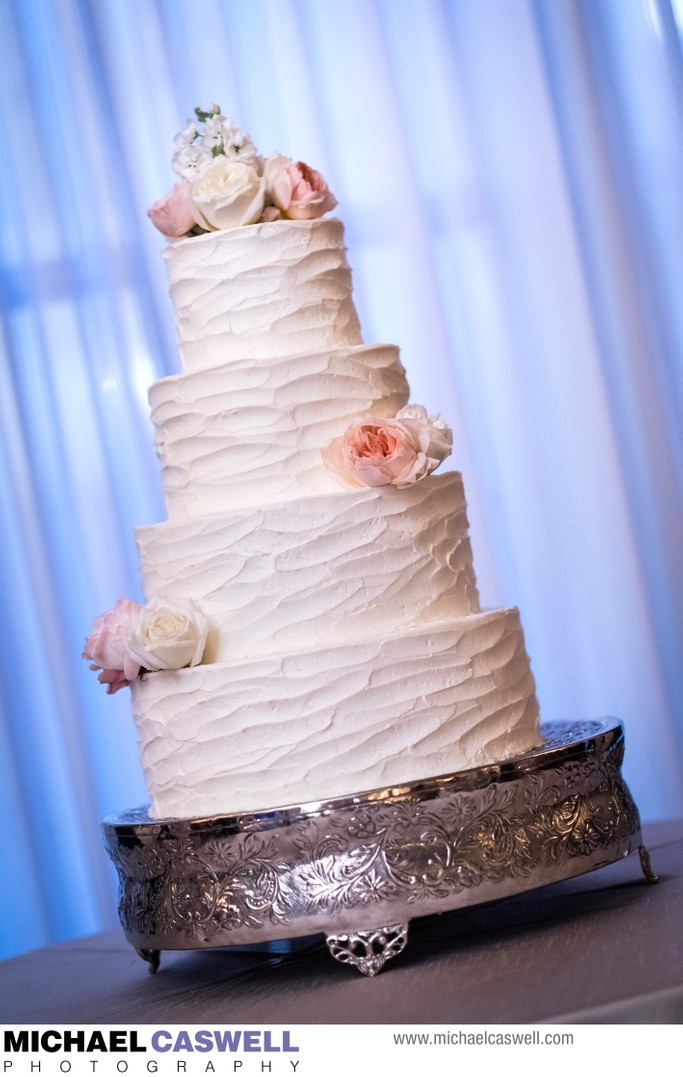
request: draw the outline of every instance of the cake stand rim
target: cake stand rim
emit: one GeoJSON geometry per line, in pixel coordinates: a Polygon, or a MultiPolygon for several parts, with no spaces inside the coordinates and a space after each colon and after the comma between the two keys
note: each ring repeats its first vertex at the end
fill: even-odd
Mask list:
{"type": "Polygon", "coordinates": [[[407,799],[429,800],[449,792],[468,792],[490,785],[516,780],[534,771],[540,771],[560,765],[578,754],[614,747],[624,741],[624,724],[619,718],[606,717],[578,721],[562,720],[540,723],[542,743],[508,759],[458,771],[449,772],[411,782],[398,782],[388,786],[299,803],[291,803],[260,810],[176,817],[150,817],[146,806],[108,814],[102,819],[101,828],[105,834],[148,834],[159,829],[178,831],[188,829],[194,832],[209,830],[243,831],[283,825],[308,818],[314,818],[344,809],[360,809],[369,804],[401,802],[407,799]]]}

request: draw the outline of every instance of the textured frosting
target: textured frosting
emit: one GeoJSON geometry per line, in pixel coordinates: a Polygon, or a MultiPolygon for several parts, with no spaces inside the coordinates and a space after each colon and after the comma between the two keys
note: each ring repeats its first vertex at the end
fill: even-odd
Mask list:
{"type": "Polygon", "coordinates": [[[333,218],[310,221],[278,221],[205,234],[171,243],[164,252],[183,368],[187,371],[211,369],[237,358],[285,356],[363,343],[352,297],[351,273],[346,257],[342,222],[333,218]]]}
{"type": "Polygon", "coordinates": [[[190,816],[263,810],[423,779],[513,756],[538,743],[538,711],[517,611],[510,609],[481,614],[406,633],[384,642],[370,640],[321,651],[269,656],[247,662],[203,666],[148,675],[131,686],[141,757],[155,817],[190,816]]]}
{"type": "Polygon", "coordinates": [[[517,610],[480,613],[460,475],[434,474],[411,486],[345,491],[325,472],[319,450],[361,413],[392,417],[407,401],[407,385],[396,347],[362,346],[340,221],[281,221],[215,233],[170,244],[165,255],[185,374],[161,380],[149,391],[170,521],[136,530],[146,598],[193,599],[211,625],[201,666],[143,675],[130,685],[143,765],[155,817],[254,812],[420,780],[513,756],[538,742],[538,709],[517,610]]]}
{"type": "Polygon", "coordinates": [[[380,638],[422,623],[479,611],[461,478],[453,472],[429,476],[409,487],[344,491],[177,522],[163,523],[136,529],[145,597],[191,598],[209,619],[210,627],[204,661],[216,662],[290,649],[307,649],[371,636],[380,638]]]}
{"type": "Polygon", "coordinates": [[[339,482],[328,474],[319,452],[332,438],[341,435],[354,417],[369,413],[392,418],[408,401],[409,390],[397,348],[390,345],[361,345],[263,361],[244,356],[216,369],[165,378],[153,385],[149,395],[166,502],[170,518],[192,516],[313,493],[339,490],[339,482]]]}

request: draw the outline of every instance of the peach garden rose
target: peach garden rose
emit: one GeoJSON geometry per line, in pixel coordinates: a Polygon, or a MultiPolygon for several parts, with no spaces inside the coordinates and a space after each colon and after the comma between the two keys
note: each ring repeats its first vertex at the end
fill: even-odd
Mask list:
{"type": "Polygon", "coordinates": [[[439,416],[429,417],[424,408],[413,405],[400,410],[394,419],[377,418],[373,417],[360,419],[351,424],[343,435],[333,440],[321,453],[328,469],[347,485],[356,488],[390,485],[403,486],[412,484],[430,473],[451,453],[452,433],[439,416]]]}

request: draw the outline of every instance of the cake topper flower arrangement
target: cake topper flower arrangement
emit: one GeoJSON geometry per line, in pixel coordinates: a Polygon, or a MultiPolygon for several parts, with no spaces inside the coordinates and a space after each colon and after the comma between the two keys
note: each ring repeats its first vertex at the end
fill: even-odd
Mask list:
{"type": "Polygon", "coordinates": [[[190,600],[168,602],[160,598],[142,606],[131,600],[119,598],[113,609],[97,617],[86,640],[82,657],[91,661],[90,669],[99,671],[98,681],[107,686],[107,694],[113,694],[133,681],[144,671],[174,670],[198,664],[203,657],[208,631],[208,621],[190,600]]]}
{"type": "Polygon", "coordinates": [[[328,470],[348,486],[356,488],[390,485],[401,487],[411,485],[436,469],[452,451],[452,432],[440,415],[429,416],[425,408],[418,405],[408,405],[398,411],[394,419],[372,417],[356,419],[340,437],[333,439],[322,451],[323,460],[328,470]]]}
{"type": "Polygon", "coordinates": [[[172,165],[179,180],[170,192],[147,211],[157,229],[170,239],[281,219],[308,220],[320,218],[338,204],[323,176],[305,163],[274,153],[265,158],[259,156],[250,137],[238,129],[233,121],[223,116],[218,105],[213,104],[208,112],[195,108],[196,120],[189,121],[187,127],[176,136],[172,165]]]}

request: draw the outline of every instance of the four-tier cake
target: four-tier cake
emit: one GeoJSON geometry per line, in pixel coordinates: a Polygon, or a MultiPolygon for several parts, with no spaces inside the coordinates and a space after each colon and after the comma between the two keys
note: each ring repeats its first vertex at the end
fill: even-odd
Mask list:
{"type": "Polygon", "coordinates": [[[517,609],[480,610],[461,479],[457,472],[434,472],[451,450],[451,434],[442,419],[409,402],[408,385],[396,346],[362,343],[341,222],[326,215],[336,203],[319,172],[277,154],[260,159],[249,140],[214,108],[179,136],[176,163],[181,182],[150,214],[170,239],[165,255],[183,372],[152,385],[150,401],[169,520],[136,530],[146,607],[120,599],[113,611],[97,620],[84,650],[111,691],[129,683],[152,817],[182,817],[259,811],[412,782],[514,756],[538,744],[538,707],[517,609]]]}

